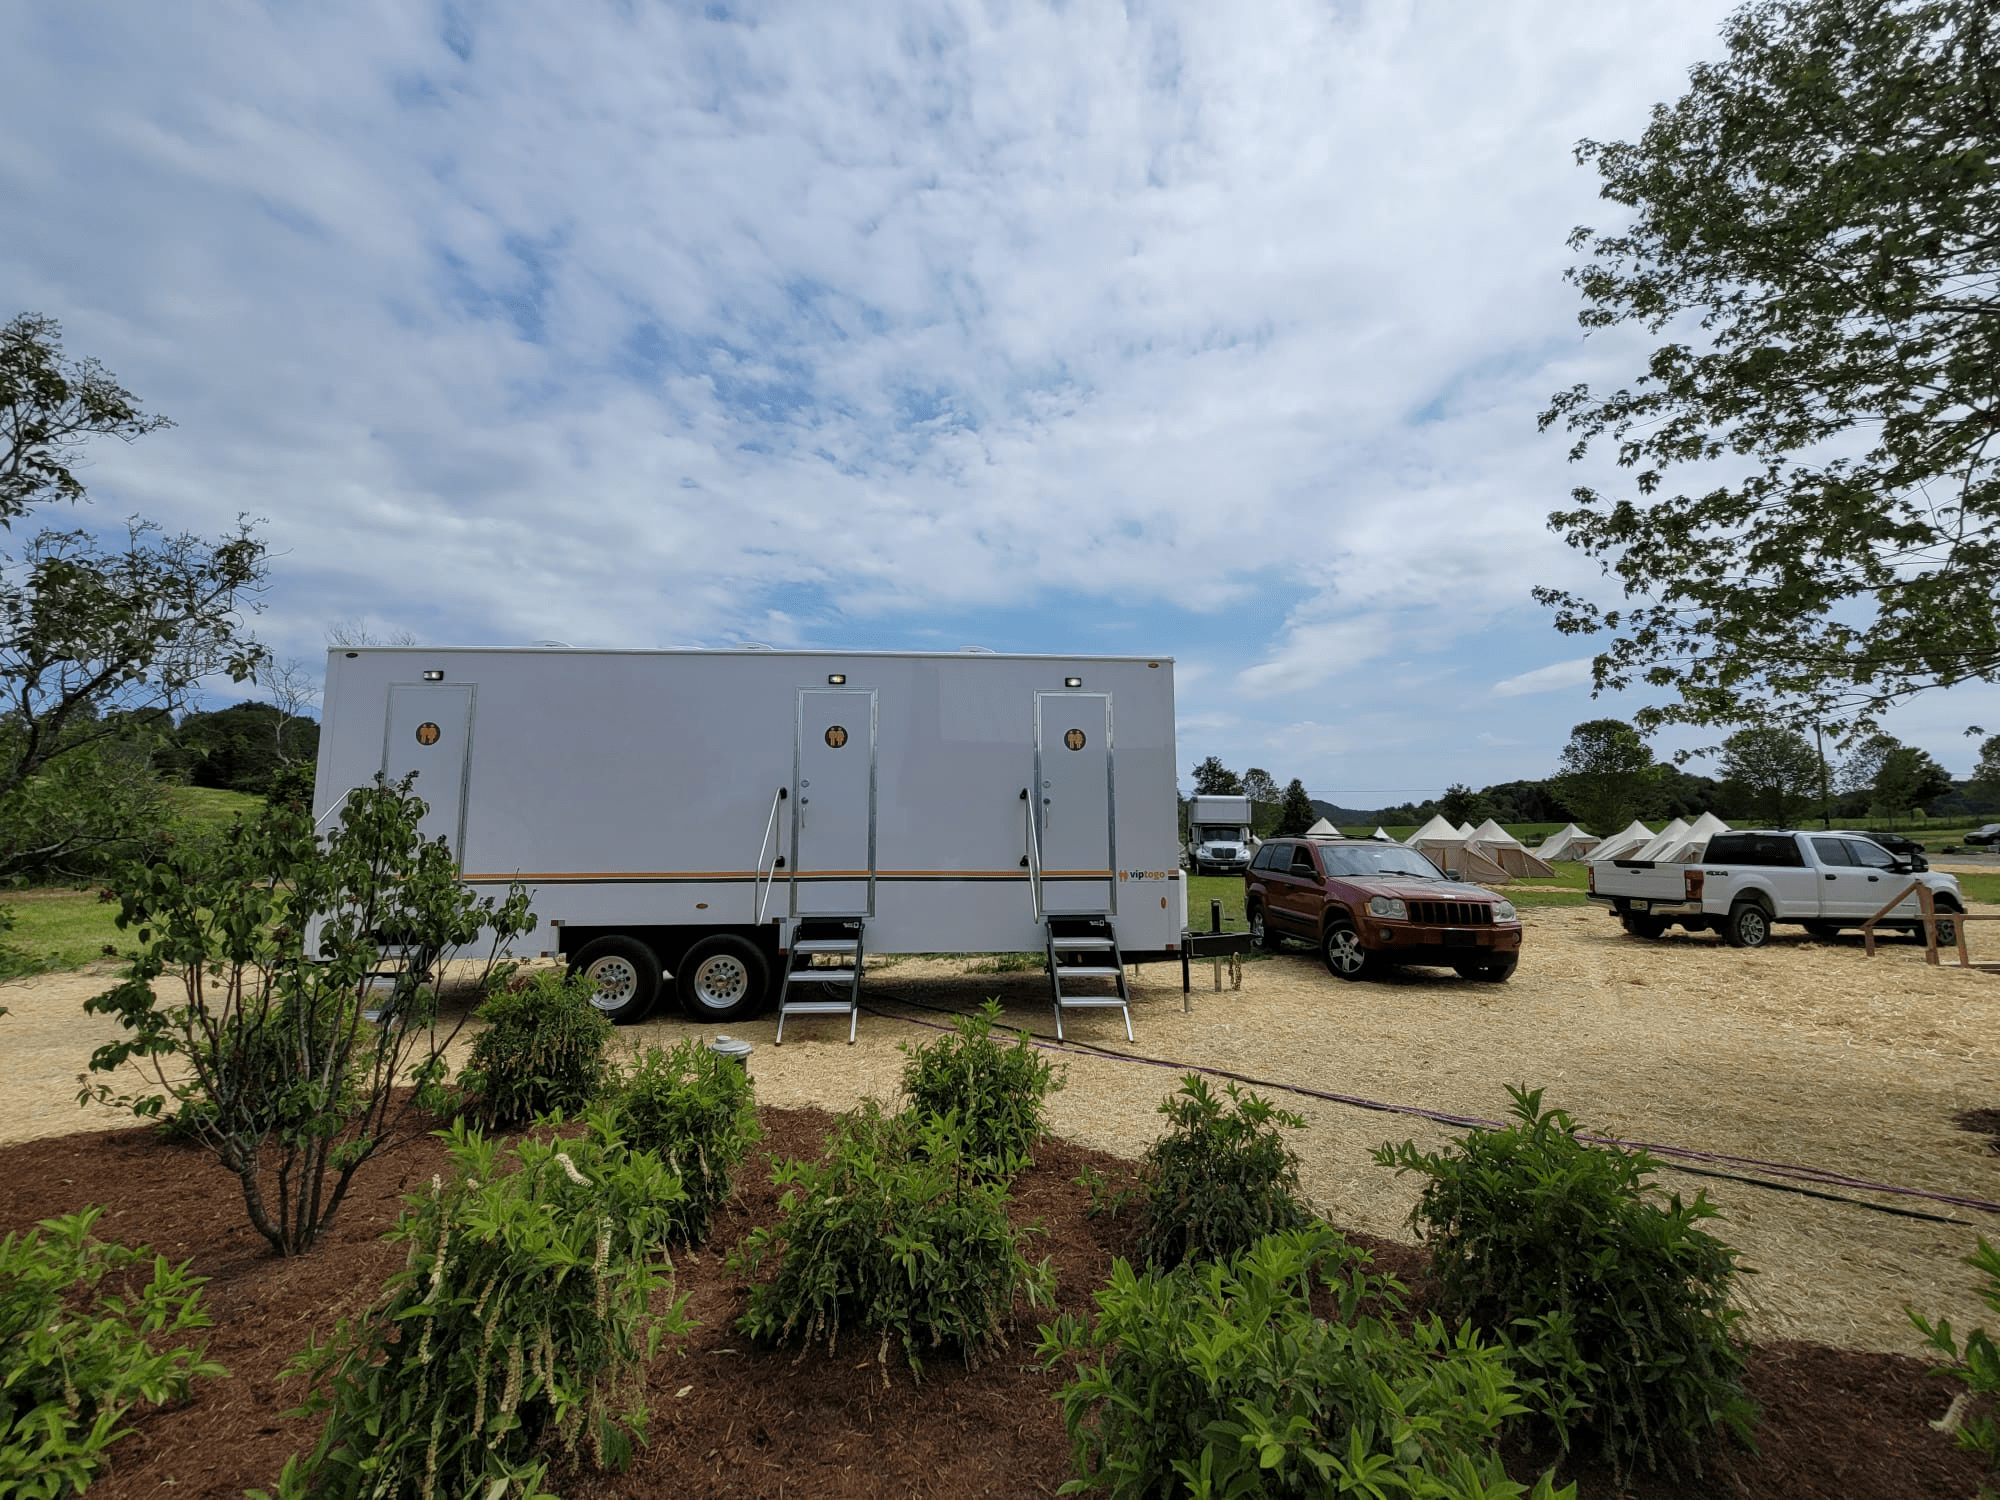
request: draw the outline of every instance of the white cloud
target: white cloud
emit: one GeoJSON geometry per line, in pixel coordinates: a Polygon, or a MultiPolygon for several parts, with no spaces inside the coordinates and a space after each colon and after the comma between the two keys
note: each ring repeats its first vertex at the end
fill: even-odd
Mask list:
{"type": "Polygon", "coordinates": [[[380,0],[374,8],[15,8],[0,13],[0,188],[12,208],[0,279],[180,428],[97,457],[101,510],[214,530],[239,511],[268,516],[281,557],[265,633],[297,652],[331,619],[364,615],[430,638],[628,644],[738,637],[814,641],[835,622],[961,640],[953,611],[1027,611],[1053,596],[1171,609],[1179,637],[1117,646],[1199,653],[1209,675],[1183,671],[1183,709],[1261,736],[1319,716],[1331,690],[1383,728],[1349,749],[1298,747],[1306,780],[1403,778],[1459,706],[1440,692],[1423,715],[1383,711],[1447,656],[1490,673],[1482,633],[1535,615],[1526,587],[1593,577],[1542,524],[1575,479],[1532,419],[1550,390],[1636,364],[1628,344],[1577,336],[1564,235],[1603,208],[1571,142],[1633,132],[1714,41],[1731,0],[1532,0],[1492,7],[1272,0],[1249,25],[1228,6],[992,7],[966,0],[825,7],[775,0],[741,24],[690,7],[432,8],[380,0]]]}
{"type": "Polygon", "coordinates": [[[1592,679],[1592,657],[1584,657],[1551,664],[1498,682],[1492,688],[1493,696],[1510,697],[1546,693],[1588,684],[1592,679]]]}

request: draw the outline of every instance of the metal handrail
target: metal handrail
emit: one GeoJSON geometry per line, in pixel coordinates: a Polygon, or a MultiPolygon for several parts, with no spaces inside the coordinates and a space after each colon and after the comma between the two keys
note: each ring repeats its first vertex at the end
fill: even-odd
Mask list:
{"type": "Polygon", "coordinates": [[[1035,804],[1027,788],[1021,792],[1026,818],[1026,836],[1029,864],[1031,901],[1035,919],[1038,924],[1044,919],[1042,892],[1043,871],[1038,832],[1035,817],[1035,804]]]}
{"type": "Polygon", "coordinates": [[[758,884],[752,885],[755,893],[754,926],[763,926],[770,891],[775,879],[776,863],[781,858],[775,838],[779,807],[787,796],[787,789],[781,786],[775,793],[756,864],[758,884]],[[767,873],[765,866],[765,858],[767,850],[771,853],[772,863],[767,873]]]}
{"type": "Polygon", "coordinates": [[[313,824],[313,831],[316,833],[324,822],[338,811],[353,791],[361,788],[350,788],[341,794],[313,824]]]}

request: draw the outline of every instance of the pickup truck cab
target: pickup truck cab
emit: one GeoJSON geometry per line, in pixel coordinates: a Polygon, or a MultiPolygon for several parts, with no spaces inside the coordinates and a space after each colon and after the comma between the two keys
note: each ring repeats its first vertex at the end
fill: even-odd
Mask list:
{"type": "MultiPolygon", "coordinates": [[[[1589,899],[1612,907],[1629,934],[1656,939],[1672,924],[1690,931],[1715,930],[1735,947],[1763,947],[1774,925],[1792,922],[1823,938],[1861,925],[1881,910],[1895,893],[1918,883],[1930,889],[1939,912],[1964,912],[1963,897],[1955,876],[1919,869],[1868,839],[1854,834],[1764,830],[1721,833],[1712,838],[1700,863],[1690,864],[1616,860],[1589,863],[1589,899]]],[[[1918,917],[1918,901],[1913,893],[1896,906],[1884,923],[1923,935],[1918,917]]],[[[1955,942],[1953,923],[1939,923],[1939,943],[1955,942]]]]}
{"type": "Polygon", "coordinates": [[[1515,972],[1523,930],[1514,906],[1485,887],[1455,881],[1412,848],[1369,840],[1298,837],[1266,840],[1245,872],[1246,914],[1253,939],[1266,950],[1277,950],[1287,937],[1314,944],[1332,974],[1344,980],[1361,980],[1382,964],[1448,965],[1465,978],[1500,983],[1515,972]]]}

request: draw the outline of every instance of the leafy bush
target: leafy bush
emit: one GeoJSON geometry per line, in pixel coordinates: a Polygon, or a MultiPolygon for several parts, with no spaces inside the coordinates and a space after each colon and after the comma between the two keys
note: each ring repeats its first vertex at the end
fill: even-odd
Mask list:
{"type": "Polygon", "coordinates": [[[1285,1141],[1281,1128],[1303,1129],[1303,1119],[1229,1083],[1226,1105],[1199,1075],[1191,1075],[1158,1107],[1172,1122],[1172,1130],[1149,1147],[1141,1171],[1147,1192],[1146,1223],[1138,1248],[1140,1256],[1153,1267],[1170,1268],[1186,1260],[1223,1258],[1240,1252],[1266,1234],[1300,1228],[1309,1217],[1298,1201],[1298,1160],[1285,1141]]]}
{"type": "Polygon", "coordinates": [[[1621,1475],[1636,1466],[1672,1471],[1683,1457],[1700,1473],[1698,1445],[1720,1425],[1747,1442],[1756,1412],[1741,1386],[1745,1352],[1734,1331],[1741,1313],[1729,1305],[1737,1253],[1696,1225],[1719,1214],[1702,1193],[1686,1204],[1677,1193],[1662,1204],[1650,1179],[1657,1165],[1645,1152],[1593,1146],[1578,1139],[1570,1116],[1541,1108],[1541,1092],[1510,1087],[1516,1126],[1473,1131],[1449,1151],[1424,1155],[1411,1142],[1379,1149],[1377,1162],[1429,1178],[1410,1217],[1430,1251],[1442,1312],[1512,1342],[1520,1359],[1540,1374],[1537,1411],[1551,1423],[1566,1450],[1577,1429],[1593,1431],[1604,1456],[1621,1475]]]}
{"type": "Polygon", "coordinates": [[[748,1277],[775,1259],[776,1275],[752,1289],[748,1310],[736,1325],[750,1336],[783,1344],[796,1334],[809,1346],[823,1335],[832,1354],[843,1320],[881,1336],[876,1356],[886,1383],[891,1340],[897,1340],[914,1376],[922,1377],[922,1350],[956,1348],[970,1367],[987,1344],[1004,1341],[1000,1320],[1021,1293],[1034,1305],[1053,1297],[1053,1278],[1046,1264],[1031,1266],[1021,1254],[1003,1185],[982,1178],[966,1159],[955,1120],[909,1114],[889,1118],[872,1099],[837,1123],[820,1163],[789,1161],[775,1168],[772,1180],[785,1187],[778,1225],[753,1230],[728,1257],[731,1272],[748,1277]]]}
{"type": "Polygon", "coordinates": [[[674,1205],[674,1243],[693,1245],[707,1241],[714,1213],[731,1197],[732,1175],[762,1134],[756,1118],[753,1085],[746,1067],[713,1052],[694,1038],[685,1038],[671,1049],[647,1048],[619,1085],[616,1102],[625,1136],[633,1148],[652,1152],[678,1174],[686,1198],[674,1205]]]}
{"type": "Polygon", "coordinates": [[[92,1054],[91,1071],[111,1073],[137,1058],[156,1092],[121,1095],[106,1083],[79,1096],[157,1118],[169,1098],[199,1101],[184,1130],[238,1178],[250,1222],[281,1255],[302,1253],[331,1225],[361,1164],[405,1138],[414,1116],[437,1103],[445,1055],[463,1021],[440,1027],[428,978],[485,937],[483,988],[499,970],[504,943],[535,925],[524,887],[513,885],[504,901],[479,897],[463,884],[449,846],[419,833],[427,804],[411,793],[411,777],[393,785],[381,779],[345,796],[336,828],[322,839],[306,807],[270,802],[254,819],[237,819],[213,838],[183,840],[161,861],[128,868],[117,883],[120,929],[136,928],[140,947],[123,983],[86,1002],[86,1011],[115,1015],[128,1035],[92,1054]],[[394,934],[405,966],[386,998],[373,990],[386,934],[394,934]],[[269,1032],[273,1048],[239,1046],[240,1039],[269,1032]]]}
{"type": "MultiPolygon", "coordinates": [[[[48,964],[39,956],[9,941],[8,937],[17,924],[17,917],[12,909],[0,905],[0,981],[44,972],[48,964]]],[[[0,1007],[0,1016],[8,1013],[4,1007],[0,1007]]]]}
{"type": "Polygon", "coordinates": [[[1063,1077],[1022,1031],[1011,1046],[1004,1046],[992,1037],[1002,1011],[998,1001],[988,1000],[978,1015],[957,1017],[953,1034],[919,1047],[897,1044],[909,1059],[902,1074],[902,1089],[914,1109],[935,1116],[955,1115],[961,1123],[966,1155],[977,1161],[991,1163],[1000,1176],[1011,1177],[1018,1166],[1030,1163],[1033,1146],[1046,1132],[1044,1100],[1065,1085],[1063,1077]]]}
{"type": "MultiPolygon", "coordinates": [[[[1950,1362],[1942,1367],[1943,1372],[1963,1383],[1966,1389],[1955,1397],[1946,1415],[1936,1426],[1955,1433],[1960,1446],[1985,1456],[1993,1472],[2000,1473],[2000,1423],[1991,1410],[1968,1418],[1965,1411],[1975,1400],[2000,1398],[2000,1347],[1982,1327],[1968,1332],[1961,1350],[1948,1319],[1940,1318],[1935,1325],[1909,1308],[1904,1309],[1930,1346],[1950,1362]]],[[[1979,1235],[1975,1252],[1962,1262],[1983,1274],[1986,1280],[1976,1293],[1990,1307],[2000,1314],[2000,1250],[1979,1235]]],[[[1996,1492],[1982,1489],[1982,1500],[1996,1492]]]]}
{"type": "MultiPolygon", "coordinates": [[[[1504,1473],[1495,1448],[1503,1421],[1524,1410],[1501,1351],[1463,1328],[1453,1337],[1434,1315],[1400,1331],[1401,1287],[1366,1273],[1370,1258],[1322,1225],[1270,1236],[1223,1260],[1140,1274],[1119,1259],[1090,1324],[1069,1316],[1044,1329],[1039,1352],[1048,1368],[1075,1367],[1059,1397],[1079,1476],[1065,1490],[1099,1489],[1120,1500],[1149,1500],[1153,1496],[1450,1497],[1454,1500],[1502,1500],[1525,1492],[1504,1473]],[[1333,1322],[1313,1317],[1310,1301],[1315,1279],[1333,1291],[1339,1314],[1333,1322]]],[[[1541,1500],[1574,1495],[1544,1475],[1532,1491],[1541,1500]]]]}
{"type": "Polygon", "coordinates": [[[473,1041],[468,1064],[457,1080],[464,1110],[488,1128],[521,1126],[540,1116],[558,1111],[572,1115],[580,1113],[602,1092],[610,1068],[607,1053],[615,1027],[592,1002],[597,987],[585,977],[547,970],[515,988],[504,989],[486,999],[476,1014],[489,1025],[473,1041]]]}
{"type": "Polygon", "coordinates": [[[295,1359],[288,1373],[312,1382],[300,1414],[327,1413],[324,1432],[311,1454],[289,1460],[279,1484],[280,1497],[402,1497],[537,1495],[553,1448],[611,1470],[622,1465],[645,1428],[644,1369],[664,1337],[687,1330],[683,1297],[651,1310],[657,1293],[672,1291],[671,1267],[661,1248],[679,1185],[657,1157],[627,1148],[608,1113],[594,1113],[583,1136],[549,1141],[521,1138],[505,1155],[460,1120],[451,1129],[452,1180],[412,1196],[390,1237],[409,1242],[409,1259],[374,1307],[295,1359]]]}
{"type": "Polygon", "coordinates": [[[34,1500],[80,1493],[91,1483],[107,1449],[130,1430],[119,1425],[136,1402],[160,1404],[185,1398],[194,1379],[226,1375],[199,1344],[157,1352],[149,1342],[211,1325],[199,1302],[202,1280],[156,1256],[151,1277],[132,1300],[95,1291],[106,1274],[142,1262],[147,1252],[99,1242],[89,1232],[104,1209],[94,1207],[43,1223],[35,1230],[0,1240],[0,1496],[34,1500]]]}

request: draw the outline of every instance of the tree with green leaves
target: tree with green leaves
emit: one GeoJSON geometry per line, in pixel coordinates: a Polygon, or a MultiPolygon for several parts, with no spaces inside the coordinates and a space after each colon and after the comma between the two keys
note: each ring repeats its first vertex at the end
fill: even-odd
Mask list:
{"type": "Polygon", "coordinates": [[[1282,793],[1274,778],[1263,768],[1251,767],[1242,776],[1243,792],[1251,801],[1252,833],[1259,836],[1275,825],[1282,793]]]}
{"type": "Polygon", "coordinates": [[[1842,765],[1839,780],[1843,792],[1866,794],[1870,813],[1893,821],[1908,816],[1911,811],[1951,791],[1950,775],[1927,752],[1880,732],[1861,741],[1842,765]]]}
{"type": "Polygon", "coordinates": [[[1651,809],[1662,770],[1642,737],[1630,723],[1606,717],[1575,725],[1560,757],[1558,771],[1551,781],[1558,797],[1578,821],[1599,836],[1608,836],[1651,809]]]}
{"type": "MultiPolygon", "coordinates": [[[[1980,747],[1979,758],[1970,779],[1973,787],[1989,796],[2000,796],[2000,734],[1983,737],[1980,747]]],[[[1971,733],[1980,734],[1984,733],[1975,728],[1971,733]]]]}
{"type": "Polygon", "coordinates": [[[1452,784],[1437,801],[1437,809],[1447,820],[1460,827],[1469,822],[1482,822],[1491,812],[1491,802],[1481,793],[1475,792],[1466,784],[1452,784]]]}
{"type": "Polygon", "coordinates": [[[1279,823],[1275,831],[1278,836],[1296,835],[1305,833],[1319,817],[1300,779],[1294,778],[1286,786],[1281,803],[1279,823]]]}
{"type": "Polygon", "coordinates": [[[1813,744],[1797,732],[1772,726],[1759,726],[1738,730],[1723,742],[1719,768],[1726,787],[1731,791],[1739,808],[1778,827],[1789,827],[1819,790],[1821,765],[1813,744]]]}
{"type": "Polygon", "coordinates": [[[1633,477],[1625,494],[1582,487],[1550,524],[1616,578],[1624,599],[1610,605],[1559,589],[1536,589],[1563,631],[1610,635],[1593,668],[1599,690],[1646,684],[1679,700],[1641,713],[1640,723],[1784,721],[1786,702],[1830,697],[1837,711],[1814,721],[1850,733],[1889,703],[1929,688],[2000,679],[2000,161],[2000,26],[1992,0],[1756,0],[1725,25],[1726,58],[1694,68],[1686,95],[1657,109],[1637,142],[1583,141],[1577,158],[1600,173],[1602,198],[1630,213],[1621,229],[1574,231],[1585,329],[1634,325],[1659,339],[1638,378],[1610,392],[1580,384],[1556,396],[1540,421],[1573,436],[1572,459],[1602,444],[1633,477]]]}
{"type": "Polygon", "coordinates": [[[1211,755],[1193,768],[1194,791],[1196,795],[1242,795],[1244,791],[1242,779],[1224,766],[1218,757],[1211,755]]]}
{"type": "Polygon", "coordinates": [[[168,418],[144,412],[134,398],[95,359],[66,359],[62,353],[59,323],[45,315],[22,313],[0,328],[0,528],[35,505],[60,500],[81,501],[86,491],[75,472],[89,438],[110,436],[127,442],[173,425],[168,418]]]}

